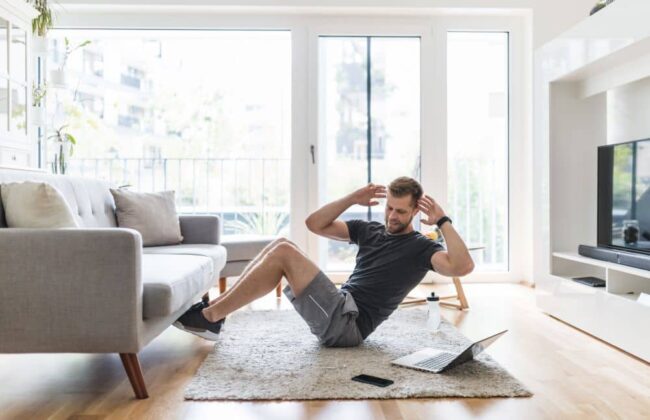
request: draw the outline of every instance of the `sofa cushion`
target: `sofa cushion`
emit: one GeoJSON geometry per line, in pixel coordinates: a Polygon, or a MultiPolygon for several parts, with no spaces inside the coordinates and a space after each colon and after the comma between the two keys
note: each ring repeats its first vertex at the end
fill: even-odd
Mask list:
{"type": "Polygon", "coordinates": [[[276,238],[272,236],[248,235],[236,235],[238,236],[224,237],[222,238],[221,243],[227,250],[227,261],[250,261],[258,254],[271,242],[276,238]]]}
{"type": "Polygon", "coordinates": [[[213,266],[212,259],[204,256],[188,255],[173,255],[143,254],[142,259],[143,301],[143,319],[166,316],[172,314],[185,306],[189,307],[196,296],[208,290],[213,284],[213,266]]]}
{"type": "Polygon", "coordinates": [[[148,254],[160,254],[183,255],[195,255],[208,257],[212,259],[213,263],[214,278],[222,270],[226,263],[226,256],[227,258],[226,248],[220,245],[208,244],[178,244],[178,245],[147,247],[143,248],[143,253],[148,254]]]}
{"type": "MultiPolygon", "coordinates": [[[[17,182],[23,181],[46,182],[53,186],[62,193],[66,201],[69,205],[80,227],[113,227],[117,226],[114,210],[114,201],[109,191],[109,186],[107,182],[89,178],[74,177],[66,175],[51,175],[39,170],[24,170],[0,168],[0,183],[17,182]]],[[[3,208],[0,203],[0,227],[6,227],[3,208]]]]}
{"type": "Polygon", "coordinates": [[[114,198],[116,206],[116,213],[119,227],[135,229],[141,234],[144,246],[158,246],[182,243],[182,238],[179,219],[175,206],[175,191],[166,191],[155,193],[141,193],[129,191],[125,189],[111,189],[110,191],[114,198]]]}
{"type": "Polygon", "coordinates": [[[7,225],[14,228],[70,228],[79,227],[68,204],[62,194],[50,184],[43,182],[24,181],[1,184],[0,189],[7,225]]]}

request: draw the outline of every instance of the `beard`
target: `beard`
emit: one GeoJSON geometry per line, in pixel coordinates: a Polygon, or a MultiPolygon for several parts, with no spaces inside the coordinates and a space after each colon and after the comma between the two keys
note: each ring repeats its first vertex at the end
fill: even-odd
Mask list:
{"type": "Polygon", "coordinates": [[[410,218],[407,223],[402,223],[398,221],[394,222],[395,223],[390,223],[387,217],[385,217],[385,222],[386,230],[391,234],[399,234],[406,230],[410,224],[413,218],[413,217],[410,218]]]}

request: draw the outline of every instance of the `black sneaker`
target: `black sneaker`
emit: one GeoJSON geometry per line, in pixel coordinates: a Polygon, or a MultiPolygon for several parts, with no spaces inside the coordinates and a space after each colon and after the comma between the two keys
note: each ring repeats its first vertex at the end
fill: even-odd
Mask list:
{"type": "Polygon", "coordinates": [[[225,318],[222,319],[216,322],[210,322],[202,315],[202,310],[206,307],[203,302],[198,302],[191,307],[180,317],[174,322],[174,326],[182,330],[211,341],[216,341],[222,327],[225,322],[225,318]]]}
{"type": "Polygon", "coordinates": [[[209,305],[209,301],[208,301],[203,300],[196,303],[189,308],[188,311],[192,311],[201,310],[208,307],[209,305]]]}

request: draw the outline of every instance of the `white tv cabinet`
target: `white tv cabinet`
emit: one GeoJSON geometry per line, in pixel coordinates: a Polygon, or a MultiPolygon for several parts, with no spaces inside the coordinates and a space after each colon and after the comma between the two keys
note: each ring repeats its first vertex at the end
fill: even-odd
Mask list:
{"type": "MultiPolygon", "coordinates": [[[[614,90],[631,85],[650,77],[650,3],[646,0],[618,0],[596,14],[587,18],[535,52],[535,116],[533,185],[534,211],[533,246],[537,304],[543,311],[646,361],[650,361],[650,306],[636,302],[640,292],[650,293],[650,271],[642,270],[580,256],[577,252],[579,244],[596,245],[597,213],[597,147],[617,141],[629,141],[641,138],[613,139],[609,132],[627,132],[607,125],[611,116],[614,90]],[[594,288],[574,282],[571,277],[595,276],[606,280],[606,288],[594,288]]],[[[616,124],[625,124],[627,120],[618,118],[616,124]]],[[[650,130],[644,136],[650,138],[650,130]]]]}

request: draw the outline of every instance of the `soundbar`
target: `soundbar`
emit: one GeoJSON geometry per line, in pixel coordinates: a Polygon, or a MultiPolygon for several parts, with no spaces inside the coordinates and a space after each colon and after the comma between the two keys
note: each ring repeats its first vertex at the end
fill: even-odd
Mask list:
{"type": "Polygon", "coordinates": [[[579,245],[578,253],[583,256],[600,260],[619,264],[650,271],[650,256],[635,254],[616,250],[585,245],[579,245]]]}

